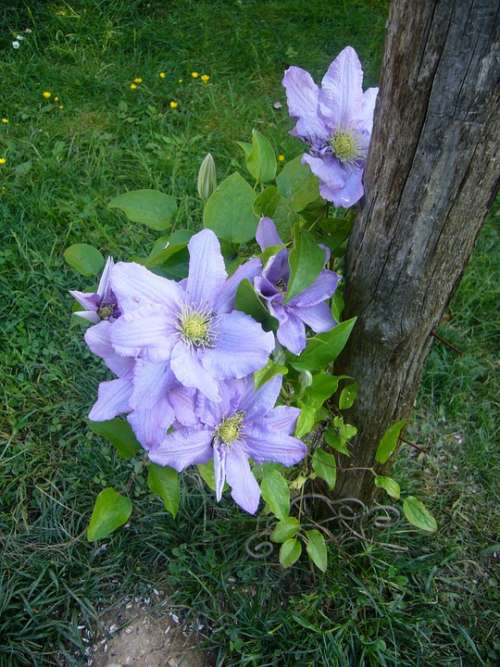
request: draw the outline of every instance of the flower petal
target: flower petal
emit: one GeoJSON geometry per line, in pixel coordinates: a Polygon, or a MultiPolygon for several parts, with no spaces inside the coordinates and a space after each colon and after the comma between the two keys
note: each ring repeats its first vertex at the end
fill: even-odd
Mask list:
{"type": "Polygon", "coordinates": [[[237,268],[235,272],[227,279],[216,299],[215,308],[216,312],[229,312],[233,309],[236,293],[239,285],[245,278],[251,282],[262,271],[262,265],[260,259],[256,258],[252,258],[237,268]]]}
{"type": "Polygon", "coordinates": [[[226,456],[226,478],[231,487],[231,495],[234,501],[247,512],[254,515],[258,508],[260,497],[260,488],[252,472],[246,455],[242,447],[236,443],[233,443],[226,456]]]}
{"type": "Polygon", "coordinates": [[[168,393],[168,400],[174,411],[176,420],[184,426],[195,426],[198,422],[198,418],[195,412],[195,397],[196,393],[194,389],[187,388],[182,385],[177,383],[168,393]]]}
{"type": "Polygon", "coordinates": [[[190,256],[189,265],[189,273],[187,281],[186,293],[191,304],[213,306],[219,292],[222,288],[227,277],[219,242],[213,231],[205,229],[190,238],[188,246],[190,256]]]}
{"type": "Polygon", "coordinates": [[[96,324],[100,322],[100,319],[96,311],[85,310],[87,311],[73,311],[73,313],[72,314],[86,320],[92,324],[96,324]]]}
{"type": "Polygon", "coordinates": [[[131,406],[135,409],[143,409],[153,408],[160,399],[167,396],[168,392],[176,383],[175,378],[169,366],[168,362],[161,362],[155,363],[147,360],[137,359],[134,370],[134,388],[131,399],[131,406]]]}
{"type": "Polygon", "coordinates": [[[302,292],[290,300],[289,306],[312,306],[317,304],[330,298],[336,289],[340,278],[335,272],[328,270],[324,270],[319,275],[315,281],[307,288],[302,292]]]}
{"type": "Polygon", "coordinates": [[[269,259],[262,273],[263,277],[270,281],[274,285],[281,281],[286,286],[288,282],[289,276],[288,251],[287,249],[283,249],[269,259]]]}
{"type": "Polygon", "coordinates": [[[147,305],[125,314],[113,323],[111,330],[111,341],[114,348],[120,355],[136,357],[141,355],[152,361],[164,361],[169,358],[172,348],[176,344],[178,337],[175,318],[159,305],[147,305]]]}
{"type": "Polygon", "coordinates": [[[334,327],[336,323],[332,316],[329,304],[325,301],[308,307],[293,307],[294,314],[298,317],[314,331],[314,332],[319,333],[328,331],[334,327]]]}
{"type": "Polygon", "coordinates": [[[106,364],[117,376],[121,377],[129,373],[134,369],[135,359],[125,358],[116,353],[112,345],[110,335],[112,324],[108,321],[102,321],[94,326],[88,328],[85,333],[84,338],[90,350],[96,355],[102,358],[106,364]]]}
{"type": "Polygon", "coordinates": [[[309,73],[301,68],[293,66],[286,70],[282,82],[286,91],[289,114],[298,120],[292,132],[293,135],[303,138],[311,143],[315,143],[328,138],[328,132],[318,110],[319,89],[309,73]]]}
{"type": "Polygon", "coordinates": [[[287,406],[277,406],[267,413],[262,420],[262,426],[264,430],[278,431],[290,435],[294,432],[296,421],[299,416],[301,411],[299,408],[287,406]]]}
{"type": "Polygon", "coordinates": [[[96,311],[98,307],[99,303],[99,296],[95,293],[87,293],[74,290],[70,290],[69,292],[72,297],[87,311],[96,311]]]}
{"type": "Polygon", "coordinates": [[[218,325],[217,339],[214,347],[204,350],[200,358],[205,369],[220,379],[233,378],[241,378],[263,367],[266,363],[275,345],[274,337],[272,332],[265,332],[260,325],[247,314],[238,311],[234,311],[228,314],[221,314],[218,325]]]}
{"type": "Polygon", "coordinates": [[[216,498],[217,502],[221,500],[226,478],[226,471],[227,453],[228,455],[227,447],[222,443],[216,440],[213,445],[213,458],[216,498]]]}
{"type": "Polygon", "coordinates": [[[155,403],[155,405],[151,408],[140,407],[129,414],[127,418],[137,438],[143,447],[148,450],[157,448],[166,436],[167,430],[174,422],[175,415],[168,401],[165,397],[155,403]]]}
{"type": "Polygon", "coordinates": [[[239,409],[245,413],[245,422],[250,422],[254,419],[260,419],[266,415],[274,406],[281,390],[283,379],[281,375],[276,375],[258,389],[256,390],[252,377],[246,380],[246,390],[239,402],[239,409]]]}
{"type": "Polygon", "coordinates": [[[130,409],[129,402],[132,391],[132,384],[130,379],[119,378],[111,381],[101,382],[98,389],[98,399],[92,408],[89,414],[89,418],[93,421],[104,421],[112,419],[118,415],[128,412],[130,409]]]}
{"type": "Polygon", "coordinates": [[[161,465],[167,465],[180,472],[185,468],[191,465],[206,463],[212,459],[212,432],[207,430],[187,429],[181,429],[173,432],[165,437],[159,447],[150,452],[149,457],[152,461],[161,465]]]}
{"type": "Polygon", "coordinates": [[[182,289],[173,281],[157,275],[137,263],[130,263],[120,262],[113,267],[111,274],[111,286],[123,313],[130,312],[145,304],[155,303],[160,304],[169,310],[178,310],[181,304],[183,296],[182,289]]]}
{"type": "Polygon", "coordinates": [[[319,107],[321,114],[327,121],[331,129],[350,127],[354,116],[361,107],[363,96],[362,86],[363,72],[359,59],[354,49],[349,46],[344,48],[330,65],[322,80],[322,86],[319,95],[319,107]]]}
{"type": "Polygon", "coordinates": [[[173,349],[170,362],[172,370],[178,381],[186,387],[193,387],[197,389],[211,400],[216,401],[220,401],[220,396],[217,382],[201,363],[196,350],[187,346],[180,340],[173,349]]]}
{"type": "Polygon", "coordinates": [[[335,191],[341,189],[344,185],[347,175],[345,169],[337,159],[330,155],[325,155],[321,157],[314,157],[308,154],[304,154],[302,158],[302,163],[308,165],[313,173],[320,179],[320,194],[322,186],[326,185],[330,191],[335,191]]]}
{"type": "Polygon", "coordinates": [[[373,128],[374,111],[379,88],[375,87],[367,89],[363,94],[361,109],[359,113],[356,113],[355,118],[357,129],[368,132],[370,136],[373,128]]]}
{"type": "Polygon", "coordinates": [[[97,294],[101,299],[105,298],[110,295],[111,287],[111,273],[114,266],[114,262],[113,257],[109,256],[106,261],[103,271],[101,275],[97,290],[97,294]]]}
{"type": "Polygon", "coordinates": [[[245,446],[248,453],[257,463],[272,462],[280,463],[286,466],[294,465],[303,459],[307,452],[307,448],[303,442],[296,438],[283,432],[256,427],[245,429],[245,446]]]}
{"type": "MultiPolygon", "coordinates": [[[[362,198],[364,191],[362,180],[363,170],[359,167],[351,167],[346,174],[346,180],[342,188],[333,192],[331,200],[338,207],[348,208],[354,205],[362,198]]],[[[320,192],[325,199],[329,199],[328,198],[320,185],[320,192]]]]}
{"type": "Polygon", "coordinates": [[[275,224],[271,218],[267,217],[262,217],[258,224],[256,232],[256,240],[262,251],[269,247],[282,244],[283,243],[277,231],[275,224]]]}
{"type": "Polygon", "coordinates": [[[303,322],[288,308],[287,313],[288,317],[280,322],[277,332],[277,338],[279,342],[291,352],[296,355],[298,355],[302,352],[306,345],[305,327],[303,322]]]}

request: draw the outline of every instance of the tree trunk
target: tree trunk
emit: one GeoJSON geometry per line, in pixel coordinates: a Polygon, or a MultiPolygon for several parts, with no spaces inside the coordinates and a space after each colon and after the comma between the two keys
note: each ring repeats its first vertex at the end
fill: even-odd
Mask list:
{"type": "Polygon", "coordinates": [[[497,40],[499,0],[393,0],[389,19],[381,81],[373,135],[365,175],[366,200],[349,242],[346,267],[346,317],[359,316],[348,345],[339,362],[340,370],[356,378],[360,385],[358,399],[347,419],[358,427],[358,436],[352,445],[352,458],[340,457],[346,472],[339,473],[336,493],[341,497],[353,496],[367,502],[373,495],[373,475],[368,471],[348,471],[349,467],[372,467],[378,442],[390,423],[409,416],[417,393],[423,366],[431,344],[431,332],[438,324],[465,267],[497,188],[496,148],[500,129],[498,110],[499,49],[497,40]]]}

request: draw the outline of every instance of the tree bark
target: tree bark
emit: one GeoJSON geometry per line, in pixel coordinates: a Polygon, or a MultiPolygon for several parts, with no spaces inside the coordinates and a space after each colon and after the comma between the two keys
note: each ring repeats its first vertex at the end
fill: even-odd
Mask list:
{"type": "Polygon", "coordinates": [[[498,175],[496,153],[500,128],[498,109],[499,46],[498,41],[499,0],[392,0],[374,129],[365,174],[365,204],[350,238],[346,262],[346,318],[357,314],[358,320],[338,367],[360,383],[358,400],[346,418],[359,428],[350,459],[342,456],[341,465],[346,471],[339,471],[336,494],[341,497],[353,496],[369,502],[373,494],[373,475],[368,471],[349,471],[349,467],[372,467],[378,441],[391,423],[409,416],[417,393],[423,366],[431,345],[431,332],[438,324],[465,267],[496,191],[498,175]]]}

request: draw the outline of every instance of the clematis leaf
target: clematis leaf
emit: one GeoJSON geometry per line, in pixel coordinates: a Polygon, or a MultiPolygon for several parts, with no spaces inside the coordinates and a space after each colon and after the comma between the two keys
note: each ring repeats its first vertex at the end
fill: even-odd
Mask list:
{"type": "Polygon", "coordinates": [[[391,425],[386,431],[382,437],[377,448],[375,458],[376,462],[382,464],[386,463],[394,451],[399,441],[400,434],[406,423],[406,420],[399,420],[391,425]]]}
{"type": "Polygon", "coordinates": [[[140,451],[141,447],[131,427],[127,421],[118,417],[111,420],[97,422],[89,420],[89,426],[92,431],[108,440],[115,448],[122,459],[130,459],[140,451]]]}
{"type": "Polygon", "coordinates": [[[345,410],[350,408],[354,403],[357,397],[358,391],[358,384],[355,382],[345,386],[342,390],[340,394],[339,401],[339,406],[340,410],[345,410]]]}
{"type": "Polygon", "coordinates": [[[250,185],[237,172],[223,180],[206,202],[203,214],[204,226],[214,231],[220,239],[234,243],[246,243],[255,237],[258,219],[254,212],[253,207],[256,198],[256,194],[250,185]]]}
{"type": "Polygon", "coordinates": [[[165,509],[175,518],[179,508],[180,502],[180,487],[179,476],[176,470],[167,466],[160,466],[153,463],[148,466],[148,475],[147,482],[151,491],[162,499],[165,509]]]}
{"type": "Polygon", "coordinates": [[[389,477],[378,475],[375,478],[375,486],[379,488],[383,488],[390,497],[396,499],[400,499],[400,487],[397,481],[389,477]]]}
{"type": "Polygon", "coordinates": [[[316,176],[314,176],[309,168],[301,162],[302,156],[300,155],[287,163],[276,178],[276,181],[279,192],[290,201],[293,210],[300,212],[320,197],[319,188],[319,182],[316,176]]]}
{"type": "Polygon", "coordinates": [[[108,487],[99,493],[96,499],[93,510],[92,515],[87,528],[87,540],[91,542],[102,539],[127,522],[132,512],[132,504],[129,498],[123,497],[112,487],[108,487]]]}
{"type": "Polygon", "coordinates": [[[290,507],[290,493],[287,481],[278,471],[273,470],[265,475],[261,483],[261,490],[264,501],[266,502],[275,516],[280,519],[284,519],[288,516],[290,507]]]}
{"type": "Polygon", "coordinates": [[[245,154],[247,168],[249,172],[258,183],[262,183],[273,180],[276,175],[277,167],[277,163],[275,153],[269,140],[258,131],[254,129],[252,132],[252,143],[238,142],[245,154]]]}
{"type": "Polygon", "coordinates": [[[103,268],[105,261],[103,256],[100,251],[91,245],[84,243],[79,243],[69,246],[64,252],[64,257],[66,262],[74,269],[84,276],[90,276],[98,274],[103,268]]]}
{"type": "Polygon", "coordinates": [[[296,517],[286,517],[277,523],[271,535],[271,540],[276,543],[282,543],[289,539],[294,537],[300,529],[300,523],[296,517]]]}
{"type": "Polygon", "coordinates": [[[315,371],[323,369],[337,358],[345,346],[356,321],[357,318],[352,318],[339,324],[330,331],[314,336],[309,342],[304,352],[290,363],[295,369],[300,371],[305,370],[315,371]]]}
{"type": "Polygon", "coordinates": [[[128,219],[134,222],[143,224],[157,231],[161,231],[169,227],[174,217],[177,210],[177,205],[174,197],[156,190],[148,189],[141,189],[127,192],[117,196],[108,203],[109,208],[116,208],[124,212],[128,219]]]}
{"type": "Polygon", "coordinates": [[[306,548],[308,555],[311,560],[322,572],[326,572],[328,559],[327,548],[323,534],[318,529],[314,529],[306,532],[307,543],[306,544],[306,548]]]}
{"type": "Polygon", "coordinates": [[[285,301],[288,302],[295,296],[301,293],[315,281],[324,266],[325,260],[324,250],[317,244],[314,238],[310,233],[296,225],[294,229],[294,242],[293,247],[289,254],[290,277],[288,283],[288,288],[285,301]]]}
{"type": "Polygon", "coordinates": [[[336,464],[335,457],[331,454],[321,449],[316,449],[312,458],[312,466],[315,473],[326,482],[330,490],[334,489],[336,482],[336,464]]]}
{"type": "Polygon", "coordinates": [[[280,549],[279,556],[280,564],[285,568],[291,567],[295,562],[299,559],[302,552],[302,546],[300,541],[295,538],[290,538],[283,543],[280,549]]]}
{"type": "Polygon", "coordinates": [[[277,364],[271,360],[262,368],[262,369],[254,373],[254,378],[255,388],[257,389],[277,375],[286,375],[288,372],[288,367],[277,364]]]}
{"type": "Polygon", "coordinates": [[[243,312],[253,317],[256,321],[260,322],[265,330],[269,331],[276,328],[276,320],[269,313],[262,303],[248,279],[244,279],[239,285],[236,293],[235,304],[235,309],[243,312]]]}
{"type": "Polygon", "coordinates": [[[425,506],[422,501],[410,495],[409,497],[405,498],[403,504],[403,510],[406,517],[409,522],[418,528],[427,532],[435,532],[437,529],[437,523],[435,519],[425,506]]]}
{"type": "Polygon", "coordinates": [[[254,210],[259,217],[263,216],[272,218],[275,224],[280,237],[285,241],[289,241],[291,234],[292,226],[302,220],[300,216],[292,207],[291,202],[282,195],[275,186],[268,186],[264,191],[257,196],[254,203],[254,210]]]}

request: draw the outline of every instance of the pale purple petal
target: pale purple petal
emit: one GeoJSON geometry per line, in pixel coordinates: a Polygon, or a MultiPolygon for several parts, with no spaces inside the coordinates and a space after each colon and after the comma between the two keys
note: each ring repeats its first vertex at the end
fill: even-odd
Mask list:
{"type": "Polygon", "coordinates": [[[294,314],[298,317],[315,332],[319,333],[328,331],[334,327],[336,323],[332,316],[329,304],[325,301],[308,307],[297,307],[293,309],[294,314]]]}
{"type": "Polygon", "coordinates": [[[108,321],[100,321],[99,323],[87,329],[84,336],[85,341],[92,352],[103,359],[110,370],[117,375],[121,377],[131,372],[134,366],[134,359],[128,358],[124,358],[115,351],[111,343],[110,335],[112,324],[108,321]]]}
{"type": "Polygon", "coordinates": [[[152,408],[139,408],[131,412],[127,418],[138,440],[145,449],[153,449],[159,446],[166,436],[168,428],[174,423],[175,415],[168,401],[165,397],[158,400],[152,408]]]}
{"type": "Polygon", "coordinates": [[[226,470],[227,456],[228,452],[226,446],[222,443],[216,440],[213,444],[213,460],[216,497],[217,501],[221,500],[226,477],[226,470]]]}
{"type": "MultiPolygon", "coordinates": [[[[349,208],[358,202],[362,197],[364,193],[363,183],[362,182],[363,170],[359,167],[355,166],[346,171],[346,180],[344,186],[339,190],[332,192],[332,197],[331,201],[338,207],[349,208]]],[[[325,199],[328,198],[323,193],[320,186],[320,192],[325,199]]]]}
{"type": "Polygon", "coordinates": [[[134,357],[143,356],[152,361],[164,361],[169,358],[172,348],[176,344],[178,337],[175,318],[158,304],[139,308],[134,311],[126,313],[113,323],[111,330],[111,341],[114,348],[121,355],[134,357]]]}
{"type": "MultiPolygon", "coordinates": [[[[281,294],[280,293],[279,289],[264,276],[257,276],[254,280],[254,288],[256,292],[266,300],[271,299],[281,294]]],[[[282,298],[279,299],[282,301],[282,298]]]]}
{"type": "Polygon", "coordinates": [[[69,292],[72,297],[87,311],[96,311],[99,305],[99,296],[95,293],[87,293],[74,290],[70,290],[69,292]]]}
{"type": "Polygon", "coordinates": [[[88,321],[93,324],[96,324],[100,322],[100,318],[96,311],[87,310],[85,311],[74,311],[72,314],[88,321]]]}
{"type": "Polygon", "coordinates": [[[334,192],[341,189],[344,185],[347,175],[345,169],[339,161],[331,155],[327,155],[320,157],[314,157],[308,154],[304,154],[302,158],[302,163],[307,164],[311,170],[320,180],[320,194],[324,197],[322,188],[326,186],[329,192],[334,192]]]}
{"type": "Polygon", "coordinates": [[[157,275],[137,263],[128,263],[120,262],[114,266],[111,275],[111,285],[121,310],[126,313],[133,311],[143,305],[152,303],[161,304],[166,310],[179,310],[184,295],[180,286],[175,282],[157,275]]]}
{"type": "Polygon", "coordinates": [[[286,285],[289,278],[288,249],[283,249],[269,259],[263,271],[263,276],[273,284],[275,285],[280,281],[286,285]]]}
{"type": "Polygon", "coordinates": [[[302,352],[306,345],[305,325],[296,315],[289,311],[287,311],[287,318],[280,321],[276,336],[279,342],[291,352],[296,355],[298,355],[302,352]]]}
{"type": "Polygon", "coordinates": [[[230,312],[234,306],[234,301],[239,284],[245,279],[251,281],[260,273],[262,266],[260,259],[256,258],[252,258],[237,268],[235,272],[228,278],[218,295],[214,307],[217,312],[230,312]]]}
{"type": "Polygon", "coordinates": [[[197,389],[211,400],[218,402],[220,398],[218,384],[212,374],[205,369],[200,362],[197,352],[194,348],[190,348],[180,340],[173,349],[170,362],[172,370],[179,382],[187,387],[192,387],[197,389]]]}
{"type": "Polygon", "coordinates": [[[106,297],[110,294],[111,288],[111,273],[114,266],[114,260],[110,255],[107,259],[102,273],[100,279],[99,284],[97,290],[97,295],[102,299],[106,297]]]}
{"type": "Polygon", "coordinates": [[[312,306],[330,298],[335,291],[339,281],[339,277],[335,272],[328,270],[324,270],[319,275],[315,281],[307,288],[289,301],[289,306],[312,306]]]}
{"type": "Polygon", "coordinates": [[[373,122],[375,106],[379,88],[373,87],[367,89],[363,94],[361,109],[355,115],[355,122],[357,129],[364,131],[371,135],[373,126],[373,122]]]}
{"type": "Polygon", "coordinates": [[[260,488],[252,472],[246,455],[239,443],[234,442],[227,453],[226,462],[226,477],[228,482],[231,487],[231,495],[234,501],[247,512],[254,515],[258,508],[260,497],[260,488]]]}
{"type": "Polygon", "coordinates": [[[93,421],[104,421],[112,419],[118,415],[128,412],[130,409],[129,402],[132,391],[132,384],[130,380],[121,378],[100,383],[98,390],[98,399],[92,408],[89,414],[89,419],[93,421]]]}
{"type": "Polygon", "coordinates": [[[195,413],[195,390],[176,384],[177,385],[168,392],[168,400],[174,411],[177,421],[184,426],[193,426],[198,423],[198,419],[195,413]]]}
{"type": "Polygon", "coordinates": [[[349,127],[356,112],[361,107],[363,96],[362,85],[363,73],[360,61],[354,49],[349,46],[342,50],[331,64],[322,80],[322,85],[319,95],[319,107],[321,114],[328,124],[330,129],[335,129],[349,127]]]}
{"type": "Polygon", "coordinates": [[[133,380],[134,384],[134,388],[131,399],[131,406],[135,409],[146,408],[152,408],[161,398],[166,396],[169,390],[175,383],[175,379],[168,363],[162,362],[156,363],[139,359],[135,363],[133,380]]]}
{"type": "Polygon", "coordinates": [[[308,72],[298,67],[292,66],[286,70],[282,83],[286,90],[288,107],[290,115],[297,119],[296,127],[292,130],[292,135],[304,138],[313,143],[319,140],[328,138],[328,132],[323,121],[318,112],[318,103],[319,89],[308,72]]]}
{"type": "Polygon", "coordinates": [[[247,314],[238,311],[234,311],[228,314],[221,315],[218,324],[217,342],[213,348],[207,348],[200,357],[204,367],[217,378],[241,378],[263,367],[266,363],[275,345],[274,337],[272,332],[265,332],[260,325],[247,314]]]}
{"type": "Polygon", "coordinates": [[[245,422],[250,422],[255,419],[260,419],[268,413],[274,406],[281,390],[283,379],[281,375],[276,375],[258,389],[256,390],[252,377],[245,380],[246,390],[239,403],[239,407],[245,414],[245,422]]]}
{"type": "Polygon", "coordinates": [[[160,465],[169,466],[180,472],[187,467],[191,465],[207,463],[212,459],[212,433],[206,430],[186,429],[181,429],[173,432],[165,437],[159,446],[149,453],[149,457],[152,461],[160,465]]]}
{"type": "Polygon", "coordinates": [[[256,240],[262,251],[269,247],[280,245],[283,243],[277,231],[275,224],[271,218],[267,217],[262,217],[258,224],[256,232],[256,240]]]}
{"type": "Polygon", "coordinates": [[[307,452],[307,448],[302,441],[292,436],[282,432],[256,427],[245,429],[245,446],[248,453],[257,463],[272,462],[280,463],[286,466],[294,465],[303,459],[307,452]]]}
{"type": "Polygon", "coordinates": [[[262,419],[262,427],[266,430],[272,430],[290,435],[294,432],[296,423],[301,411],[299,408],[287,406],[278,406],[269,411],[262,419]]]}
{"type": "Polygon", "coordinates": [[[187,296],[191,304],[213,306],[219,291],[221,290],[227,277],[219,242],[215,234],[210,229],[205,229],[190,238],[188,246],[190,256],[189,265],[189,272],[186,289],[187,296]]]}

